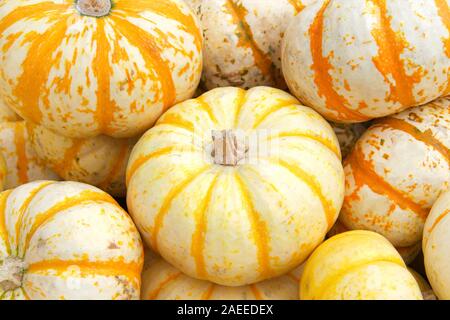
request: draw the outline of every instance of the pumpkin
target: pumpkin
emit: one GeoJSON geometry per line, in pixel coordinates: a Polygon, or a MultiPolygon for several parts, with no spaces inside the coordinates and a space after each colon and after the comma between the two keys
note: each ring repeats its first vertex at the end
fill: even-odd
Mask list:
{"type": "Polygon", "coordinates": [[[228,86],[235,86],[243,88],[249,88],[264,85],[282,88],[286,87],[281,71],[281,43],[285,30],[294,16],[314,0],[268,0],[264,1],[244,0],[206,0],[196,4],[191,2],[200,19],[203,30],[204,40],[204,64],[203,77],[207,89],[228,86]]]}
{"type": "Polygon", "coordinates": [[[345,158],[350,152],[358,140],[371,124],[367,123],[347,124],[334,123],[330,123],[333,129],[337,136],[340,146],[342,157],[345,158]]]}
{"type": "Polygon", "coordinates": [[[170,263],[188,276],[228,286],[240,286],[279,276],[301,264],[323,238],[336,219],[342,203],[344,180],[337,139],[329,124],[317,113],[311,109],[300,105],[294,97],[280,90],[267,87],[257,87],[247,90],[229,87],[211,90],[198,98],[178,104],[164,114],[153,128],[144,134],[133,149],[127,168],[127,202],[129,211],[148,245],[170,263]]]}
{"type": "Polygon", "coordinates": [[[3,122],[18,121],[22,119],[12,110],[5,105],[0,102],[0,123],[3,122]]]}
{"type": "Polygon", "coordinates": [[[50,169],[46,167],[44,163],[38,158],[32,147],[26,128],[25,122],[22,119],[21,121],[0,123],[0,152],[4,157],[7,169],[4,184],[4,189],[10,189],[31,181],[46,179],[54,180],[59,179],[58,175],[50,169]]]}
{"type": "Polygon", "coordinates": [[[427,219],[425,224],[423,236],[423,250],[426,273],[432,287],[439,299],[446,300],[450,300],[450,236],[449,232],[450,224],[450,189],[441,195],[433,206],[427,219]]]}
{"type": "Polygon", "coordinates": [[[0,191],[4,190],[4,185],[7,173],[6,161],[5,161],[4,157],[1,152],[0,155],[0,191]]]}
{"type": "Polygon", "coordinates": [[[407,247],[417,244],[421,241],[425,220],[431,207],[442,190],[446,189],[450,184],[450,99],[441,99],[433,103],[410,109],[398,114],[378,121],[366,131],[344,163],[346,178],[345,200],[339,219],[348,229],[367,229],[380,233],[389,239],[396,247],[407,247]]]}
{"type": "Polygon", "coordinates": [[[31,2],[23,1],[3,1],[0,5],[0,46],[1,50],[0,77],[0,90],[3,102],[25,119],[44,126],[66,136],[77,138],[93,137],[102,134],[120,138],[134,136],[147,130],[163,112],[177,102],[190,98],[194,93],[201,76],[202,62],[202,35],[195,15],[182,0],[160,0],[156,1],[136,0],[80,0],[74,1],[36,0],[31,2]]]}
{"type": "MultiPolygon", "coordinates": [[[[416,258],[419,254],[421,250],[421,242],[417,243],[408,247],[396,247],[396,249],[401,256],[404,261],[407,265],[411,264],[416,258]]],[[[338,234],[349,231],[351,231],[339,221],[338,220],[328,233],[326,237],[331,237],[338,234]]]]}
{"type": "Polygon", "coordinates": [[[447,0],[422,1],[408,0],[377,0],[359,1],[337,0],[322,0],[309,6],[293,19],[285,35],[282,47],[282,69],[290,91],[306,105],[314,108],[329,120],[344,123],[360,122],[397,113],[407,108],[420,105],[450,94],[450,26],[448,22],[449,4],[447,0]]]}
{"type": "Polygon", "coordinates": [[[138,299],[140,290],[140,274],[143,262],[143,249],[139,234],[130,218],[111,196],[96,188],[82,183],[72,182],[36,181],[21,186],[15,189],[0,193],[0,280],[0,299],[52,299],[138,299]]]}
{"type": "Polygon", "coordinates": [[[300,286],[300,300],[391,300],[395,299],[404,300],[421,300],[422,296],[419,286],[412,275],[406,267],[401,257],[387,239],[380,235],[371,231],[357,230],[342,233],[332,237],[321,244],[313,253],[305,264],[300,286]]]}
{"type": "Polygon", "coordinates": [[[408,269],[415,279],[418,284],[422,294],[424,300],[437,300],[437,299],[433,291],[428,282],[424,278],[424,277],[417,272],[411,268],[408,268],[408,269]]]}
{"type": "Polygon", "coordinates": [[[141,299],[144,300],[298,300],[299,283],[303,266],[301,266],[290,272],[279,277],[250,285],[234,287],[229,287],[215,284],[211,282],[202,280],[198,280],[185,275],[158,256],[144,265],[144,270],[142,276],[142,282],[141,299]]]}
{"type": "Polygon", "coordinates": [[[125,181],[125,173],[126,167],[131,150],[137,140],[133,138],[121,139],[113,138],[103,135],[92,138],[78,139],[70,138],[62,136],[42,126],[30,123],[26,123],[30,142],[39,159],[65,180],[70,180],[82,182],[97,186],[112,195],[119,197],[124,197],[126,192],[125,181]]]}

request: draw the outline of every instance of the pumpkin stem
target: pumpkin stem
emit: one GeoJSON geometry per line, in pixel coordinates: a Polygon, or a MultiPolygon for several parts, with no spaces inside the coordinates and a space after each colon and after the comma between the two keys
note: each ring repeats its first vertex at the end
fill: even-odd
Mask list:
{"type": "Polygon", "coordinates": [[[112,7],[112,3],[111,0],[77,0],[76,8],[80,13],[80,14],[93,17],[101,17],[105,16],[109,14],[112,7]]]}
{"type": "Polygon", "coordinates": [[[212,133],[213,144],[213,148],[211,154],[215,164],[227,166],[236,166],[240,160],[244,159],[249,148],[242,137],[238,137],[233,130],[220,130],[222,131],[213,130],[212,133]]]}
{"type": "Polygon", "coordinates": [[[25,269],[25,263],[22,259],[15,257],[9,256],[4,259],[0,264],[0,290],[5,291],[9,291],[14,290],[22,286],[22,282],[23,276],[25,269]]]}

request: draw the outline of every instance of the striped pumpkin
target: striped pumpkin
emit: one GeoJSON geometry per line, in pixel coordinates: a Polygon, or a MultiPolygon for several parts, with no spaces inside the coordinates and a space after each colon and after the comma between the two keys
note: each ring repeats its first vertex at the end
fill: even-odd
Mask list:
{"type": "Polygon", "coordinates": [[[279,276],[301,264],[323,238],[336,219],[342,203],[344,179],[337,139],[329,124],[313,110],[303,106],[292,96],[280,90],[266,87],[256,87],[248,91],[229,87],[211,90],[200,97],[180,104],[165,113],[152,128],[138,141],[130,157],[127,170],[127,202],[130,212],[148,245],[179,270],[192,277],[230,286],[240,286],[279,276]]]}
{"type": "Polygon", "coordinates": [[[21,121],[0,123],[0,152],[5,158],[7,170],[4,185],[4,189],[10,189],[31,181],[46,179],[50,179],[55,180],[59,178],[55,172],[48,168],[37,156],[30,141],[26,128],[25,121],[21,121]]]}
{"type": "Polygon", "coordinates": [[[424,223],[429,211],[441,191],[450,185],[450,99],[441,99],[433,103],[407,110],[399,114],[378,121],[363,135],[343,164],[346,175],[346,193],[343,208],[339,218],[349,229],[369,229],[380,233],[388,238],[394,246],[407,247],[421,242],[424,223]]]}
{"type": "Polygon", "coordinates": [[[182,0],[160,0],[156,1],[138,0],[32,0],[17,0],[0,2],[0,91],[3,95],[2,100],[25,119],[40,124],[65,136],[85,138],[103,134],[115,137],[132,137],[148,129],[163,112],[177,102],[190,98],[194,93],[201,76],[202,58],[202,36],[196,17],[182,0]]]}
{"type": "MultiPolygon", "coordinates": [[[[407,265],[411,264],[416,258],[419,254],[421,250],[421,242],[417,243],[407,247],[396,247],[396,249],[401,256],[404,261],[407,265]]],[[[335,235],[340,234],[344,232],[350,231],[350,229],[343,225],[343,223],[339,221],[338,220],[328,233],[326,237],[331,237],[335,235]]]]}
{"type": "Polygon", "coordinates": [[[198,1],[191,1],[192,5],[197,7],[196,11],[200,19],[205,39],[204,48],[204,67],[203,78],[208,89],[227,86],[235,86],[243,88],[249,88],[262,85],[274,86],[282,88],[286,87],[281,71],[281,43],[285,30],[292,18],[313,0],[268,0],[264,1],[246,0],[205,0],[199,6],[198,1]]]}
{"type": "Polygon", "coordinates": [[[346,124],[330,123],[333,129],[337,136],[341,151],[343,159],[348,155],[358,140],[367,129],[371,125],[368,123],[346,124]]]}
{"type": "Polygon", "coordinates": [[[353,123],[390,115],[410,107],[420,105],[450,94],[450,5],[448,0],[431,0],[427,1],[407,0],[377,0],[359,1],[337,0],[321,0],[302,11],[293,21],[287,30],[282,48],[282,68],[287,83],[292,93],[308,106],[313,107],[328,119],[336,122],[353,123]]]}
{"type": "Polygon", "coordinates": [[[382,236],[374,232],[360,230],[346,232],[335,236],[327,240],[316,249],[305,264],[300,286],[300,300],[414,300],[422,300],[422,295],[419,287],[413,276],[408,270],[399,254],[391,244],[382,236]]]}
{"type": "Polygon", "coordinates": [[[434,293],[432,289],[427,281],[424,277],[414,270],[410,268],[408,268],[408,269],[415,279],[418,284],[422,294],[424,300],[437,300],[437,298],[434,293]]]}
{"type": "Polygon", "coordinates": [[[299,300],[299,284],[302,270],[302,266],[282,276],[254,284],[244,286],[230,287],[215,284],[208,281],[198,280],[185,275],[157,256],[144,264],[144,270],[142,276],[142,282],[141,299],[144,300],[299,300]]]}
{"type": "Polygon", "coordinates": [[[65,180],[69,180],[82,182],[97,186],[112,195],[119,197],[124,197],[126,193],[125,180],[125,173],[126,167],[131,150],[137,140],[133,138],[123,139],[117,139],[102,135],[93,138],[79,139],[75,139],[62,136],[42,126],[30,123],[26,123],[29,137],[29,141],[40,160],[65,180]]]}
{"type": "Polygon", "coordinates": [[[143,262],[143,249],[139,234],[128,215],[109,195],[94,187],[76,182],[37,181],[23,185],[15,189],[0,193],[0,270],[0,299],[138,299],[140,290],[140,274],[143,262]]]}
{"type": "Polygon", "coordinates": [[[450,189],[441,195],[433,206],[425,224],[423,239],[423,249],[426,272],[427,276],[436,295],[441,299],[450,300],[450,232],[450,189]]]}

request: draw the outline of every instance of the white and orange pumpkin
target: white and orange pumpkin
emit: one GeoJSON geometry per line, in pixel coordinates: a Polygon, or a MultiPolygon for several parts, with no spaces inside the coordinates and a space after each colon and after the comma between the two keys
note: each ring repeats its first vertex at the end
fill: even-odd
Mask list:
{"type": "Polygon", "coordinates": [[[31,181],[46,179],[54,180],[59,179],[58,175],[46,166],[45,163],[38,158],[31,144],[24,120],[12,122],[0,122],[0,150],[6,162],[7,169],[4,184],[4,189],[10,189],[31,181]]]}
{"type": "Polygon", "coordinates": [[[320,245],[309,258],[304,267],[300,287],[300,300],[422,300],[422,294],[419,286],[414,277],[408,270],[401,257],[387,239],[376,233],[363,230],[356,230],[342,233],[332,237],[320,245]]]}
{"type": "Polygon", "coordinates": [[[16,1],[2,1],[0,5],[0,90],[3,102],[25,119],[44,126],[66,136],[84,138],[104,134],[115,137],[132,137],[148,129],[165,110],[180,101],[190,98],[194,93],[201,76],[202,62],[202,37],[196,16],[183,0],[160,0],[156,1],[134,0],[115,1],[113,6],[111,0],[39,0],[33,1],[20,0],[16,1]]]}
{"type": "Polygon", "coordinates": [[[450,10],[448,0],[417,1],[413,0],[377,0],[359,1],[337,0],[320,0],[309,6],[294,18],[286,32],[282,48],[282,70],[291,92],[306,105],[314,108],[329,120],[348,123],[364,121],[397,113],[407,108],[420,105],[450,94],[450,27],[449,18],[450,10]]]}
{"type": "Polygon", "coordinates": [[[446,189],[450,184],[450,99],[443,98],[426,105],[410,109],[396,115],[379,120],[366,131],[344,163],[346,178],[346,193],[343,207],[339,219],[348,229],[368,229],[383,234],[397,247],[408,247],[421,242],[425,220],[431,207],[438,197],[441,191],[446,189]]]}
{"type": "Polygon", "coordinates": [[[62,136],[42,126],[33,124],[28,121],[27,126],[29,141],[33,148],[38,158],[65,180],[77,181],[87,183],[98,187],[114,196],[120,197],[124,197],[126,193],[125,180],[125,172],[129,156],[132,148],[138,139],[132,138],[121,139],[113,138],[103,135],[91,138],[81,139],[70,138],[62,136]]]}
{"type": "Polygon", "coordinates": [[[191,4],[198,15],[203,29],[204,39],[204,64],[203,79],[207,89],[228,86],[235,86],[243,88],[249,88],[262,85],[275,86],[281,88],[286,87],[281,71],[281,44],[284,33],[292,18],[313,0],[268,0],[264,1],[246,0],[217,0],[195,1],[190,0],[191,4]]]}
{"type": "Polygon", "coordinates": [[[142,278],[141,300],[146,300],[299,300],[299,284],[303,265],[286,274],[276,278],[245,286],[229,287],[215,284],[211,282],[202,280],[195,279],[185,275],[159,257],[156,257],[147,262],[147,253],[142,278]]]}
{"type": "Polygon", "coordinates": [[[314,110],[300,105],[294,97],[280,90],[267,87],[256,87],[249,90],[228,87],[211,90],[200,97],[174,106],[159,119],[155,127],[146,132],[133,149],[127,168],[127,202],[130,213],[147,243],[156,252],[182,272],[192,277],[230,286],[246,285],[281,275],[302,263],[322,240],[337,218],[343,199],[344,178],[338,142],[330,125],[314,110]]]}
{"type": "Polygon", "coordinates": [[[435,293],[440,299],[446,300],[450,300],[450,225],[450,189],[442,194],[434,204],[425,224],[423,239],[423,249],[426,274],[435,293]]]}
{"type": "Polygon", "coordinates": [[[50,299],[139,299],[140,289],[140,275],[143,263],[143,249],[139,234],[133,223],[125,211],[106,193],[92,186],[75,182],[36,181],[21,186],[15,189],[0,193],[0,299],[29,299],[33,300],[50,299]]]}

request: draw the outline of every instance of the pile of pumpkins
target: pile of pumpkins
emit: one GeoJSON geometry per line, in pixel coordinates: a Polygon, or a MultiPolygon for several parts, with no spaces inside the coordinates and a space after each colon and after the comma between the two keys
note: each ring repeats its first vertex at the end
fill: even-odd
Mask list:
{"type": "Polygon", "coordinates": [[[450,0],[377,0],[359,1],[337,0],[39,0],[27,1],[7,0],[0,2],[0,184],[3,191],[0,195],[0,299],[437,299],[450,299],[450,96],[450,0]],[[419,274],[406,265],[425,263],[419,274]]]}

